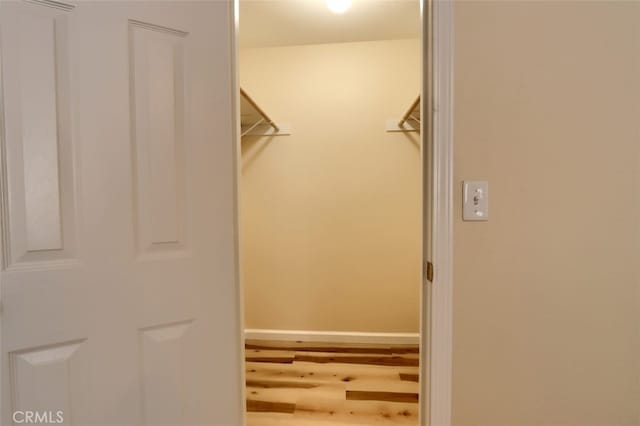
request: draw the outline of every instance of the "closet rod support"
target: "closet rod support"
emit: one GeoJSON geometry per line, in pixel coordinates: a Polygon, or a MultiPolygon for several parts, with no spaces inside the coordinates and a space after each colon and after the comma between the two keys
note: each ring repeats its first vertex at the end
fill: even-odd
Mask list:
{"type": "Polygon", "coordinates": [[[241,87],[240,90],[241,94],[250,105],[264,118],[263,121],[270,125],[274,130],[274,131],[279,133],[280,129],[266,113],[262,110],[244,90],[241,87]]]}
{"type": "Polygon", "coordinates": [[[411,118],[416,118],[412,116],[414,111],[420,104],[420,96],[417,97],[417,98],[403,117],[399,122],[398,125],[401,129],[407,121],[411,118]]]}
{"type": "Polygon", "coordinates": [[[261,118],[241,133],[241,137],[245,136],[246,135],[254,129],[261,124],[265,122],[264,118],[261,118]]]}

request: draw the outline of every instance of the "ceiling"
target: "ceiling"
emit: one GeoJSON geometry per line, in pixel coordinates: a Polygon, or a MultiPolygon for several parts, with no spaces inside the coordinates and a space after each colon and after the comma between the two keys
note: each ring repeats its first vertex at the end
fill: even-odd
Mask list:
{"type": "Polygon", "coordinates": [[[354,0],[351,8],[342,15],[334,14],[328,9],[324,0],[240,0],[240,48],[346,42],[378,40],[418,38],[420,33],[420,8],[418,0],[354,0]]]}

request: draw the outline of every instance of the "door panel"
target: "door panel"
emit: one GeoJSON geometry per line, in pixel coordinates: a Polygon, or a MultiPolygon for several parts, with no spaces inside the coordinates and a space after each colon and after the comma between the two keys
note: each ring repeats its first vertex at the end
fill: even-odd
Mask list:
{"type": "Polygon", "coordinates": [[[64,411],[65,425],[240,425],[242,413],[239,312],[236,273],[235,154],[233,127],[230,55],[230,3],[217,1],[98,2],[93,1],[66,3],[49,0],[0,2],[0,34],[3,126],[2,139],[2,320],[2,424],[11,424],[12,410],[64,411]]]}
{"type": "Polygon", "coordinates": [[[144,256],[167,252],[175,255],[186,249],[185,242],[186,223],[183,208],[185,204],[185,148],[184,144],[185,92],[183,44],[189,34],[182,31],[130,20],[131,80],[133,95],[133,115],[134,173],[137,186],[134,199],[137,214],[136,231],[139,255],[144,256]]]}
{"type": "Polygon", "coordinates": [[[67,20],[72,8],[50,8],[31,6],[19,8],[9,2],[5,7],[7,13],[16,19],[4,19],[2,29],[2,39],[16,41],[3,47],[3,73],[6,84],[4,88],[5,135],[12,142],[5,145],[7,184],[8,182],[7,207],[8,230],[11,234],[10,246],[6,247],[5,260],[6,268],[25,267],[52,267],[51,262],[72,258],[75,233],[73,177],[68,171],[72,169],[70,124],[69,119],[69,69],[67,20]]]}
{"type": "Polygon", "coordinates": [[[180,323],[160,326],[145,330],[141,330],[143,380],[143,407],[156,407],[144,412],[145,425],[170,425],[179,424],[185,402],[183,389],[186,385],[184,372],[188,365],[185,354],[188,345],[187,338],[193,321],[188,321],[180,323]]]}
{"type": "Polygon", "coordinates": [[[48,347],[12,353],[10,360],[15,402],[15,409],[20,411],[35,410],[41,413],[54,413],[56,420],[59,411],[66,414],[68,424],[78,424],[84,416],[79,413],[88,405],[85,396],[87,389],[86,379],[88,372],[86,341],[77,341],[48,347]]]}

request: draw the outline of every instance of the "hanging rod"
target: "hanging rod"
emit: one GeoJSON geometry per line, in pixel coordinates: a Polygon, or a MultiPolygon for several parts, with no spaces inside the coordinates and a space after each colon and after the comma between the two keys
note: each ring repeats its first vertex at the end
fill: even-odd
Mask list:
{"type": "MultiPolygon", "coordinates": [[[[245,99],[263,118],[263,120],[258,122],[251,126],[250,130],[254,128],[259,124],[265,123],[270,125],[274,130],[274,131],[279,133],[280,129],[271,119],[253,100],[241,87],[240,92],[245,99]]],[[[248,131],[244,132],[247,133],[248,131]]]]}
{"type": "Polygon", "coordinates": [[[411,106],[400,121],[398,122],[398,126],[401,127],[409,120],[411,119],[416,121],[420,124],[420,119],[414,116],[413,114],[416,109],[420,106],[420,96],[418,96],[411,106]]]}

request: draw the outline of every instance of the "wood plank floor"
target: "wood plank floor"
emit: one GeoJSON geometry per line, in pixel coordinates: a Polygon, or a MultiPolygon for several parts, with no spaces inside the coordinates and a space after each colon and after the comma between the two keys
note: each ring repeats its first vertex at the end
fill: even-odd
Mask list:
{"type": "Polygon", "coordinates": [[[417,346],[407,345],[392,346],[352,344],[295,342],[272,342],[247,340],[246,348],[247,426],[319,426],[418,425],[419,379],[419,351],[417,346]]]}

